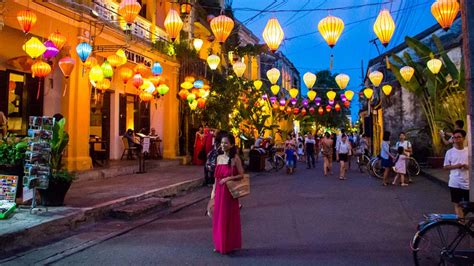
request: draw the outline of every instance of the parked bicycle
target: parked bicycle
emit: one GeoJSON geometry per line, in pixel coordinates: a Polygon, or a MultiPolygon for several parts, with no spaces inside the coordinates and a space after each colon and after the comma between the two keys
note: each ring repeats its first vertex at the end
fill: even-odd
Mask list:
{"type": "Polygon", "coordinates": [[[368,155],[361,153],[363,154],[356,154],[356,161],[360,172],[363,173],[365,172],[369,173],[370,170],[369,166],[370,158],[368,155]]]}
{"type": "MultiPolygon", "coordinates": [[[[420,223],[411,244],[415,265],[474,265],[474,250],[471,245],[474,238],[474,231],[471,229],[474,222],[474,217],[460,219],[454,214],[430,214],[425,216],[425,220],[420,223]]],[[[464,214],[467,215],[474,212],[474,202],[465,202],[461,204],[464,214]]]]}
{"type": "Polygon", "coordinates": [[[265,170],[268,172],[273,171],[273,170],[277,172],[285,166],[285,161],[282,155],[281,155],[277,153],[275,148],[271,148],[269,151],[269,156],[265,161],[265,170]]]}
{"type": "MultiPolygon", "coordinates": [[[[384,170],[381,163],[381,158],[378,156],[372,158],[369,162],[369,166],[366,168],[370,169],[370,173],[374,176],[379,178],[383,178],[384,170]]],[[[407,172],[407,176],[408,178],[419,175],[421,170],[418,162],[412,157],[408,157],[406,162],[407,172]]]]}

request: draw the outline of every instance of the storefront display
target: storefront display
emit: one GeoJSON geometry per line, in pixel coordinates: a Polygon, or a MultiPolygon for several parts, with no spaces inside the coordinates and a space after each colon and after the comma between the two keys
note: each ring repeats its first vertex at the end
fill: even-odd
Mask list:
{"type": "Polygon", "coordinates": [[[15,201],[17,189],[18,180],[18,176],[0,175],[0,219],[5,219],[9,218],[11,214],[15,211],[16,207],[15,201]]]}

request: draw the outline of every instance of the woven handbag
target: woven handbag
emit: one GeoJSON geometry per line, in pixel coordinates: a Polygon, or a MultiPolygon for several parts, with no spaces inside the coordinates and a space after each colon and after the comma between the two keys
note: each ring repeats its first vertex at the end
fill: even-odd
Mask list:
{"type": "Polygon", "coordinates": [[[228,189],[234,199],[240,198],[250,194],[250,178],[248,174],[243,174],[242,178],[241,179],[228,181],[226,183],[228,189]]]}

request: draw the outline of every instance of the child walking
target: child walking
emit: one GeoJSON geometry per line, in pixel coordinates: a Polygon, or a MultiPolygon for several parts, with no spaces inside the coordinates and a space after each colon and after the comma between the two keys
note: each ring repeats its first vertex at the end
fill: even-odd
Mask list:
{"type": "Polygon", "coordinates": [[[406,161],[408,157],[405,155],[404,151],[404,147],[400,146],[399,146],[397,150],[398,154],[396,158],[394,164],[395,162],[394,170],[396,174],[396,175],[392,183],[392,185],[396,185],[398,179],[400,176],[401,186],[409,186],[407,185],[409,184],[405,183],[406,167],[406,161]]]}
{"type": "Polygon", "coordinates": [[[296,146],[292,144],[288,143],[287,143],[285,151],[286,156],[287,174],[293,174],[296,162],[297,157],[296,150],[296,146]]]}

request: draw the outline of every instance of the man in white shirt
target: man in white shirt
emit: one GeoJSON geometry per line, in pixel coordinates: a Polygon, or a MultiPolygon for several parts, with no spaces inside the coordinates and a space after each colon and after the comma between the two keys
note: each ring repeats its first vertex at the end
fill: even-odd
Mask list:
{"type": "Polygon", "coordinates": [[[461,218],[465,217],[464,216],[462,209],[459,203],[463,201],[469,201],[469,176],[468,167],[469,163],[468,158],[468,148],[464,146],[464,140],[466,136],[466,131],[459,129],[453,132],[453,147],[446,152],[444,164],[444,169],[450,170],[448,187],[449,185],[451,196],[451,200],[454,204],[455,212],[461,218]]]}

